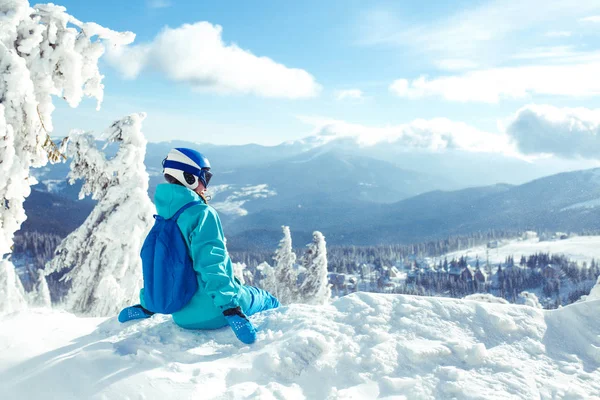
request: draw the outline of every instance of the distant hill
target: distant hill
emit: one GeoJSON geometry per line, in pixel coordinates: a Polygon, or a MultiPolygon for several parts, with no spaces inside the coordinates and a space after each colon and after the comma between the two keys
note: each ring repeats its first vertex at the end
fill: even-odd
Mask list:
{"type": "MultiPolygon", "coordinates": [[[[437,175],[428,174],[412,155],[397,154],[416,170],[399,167],[397,163],[376,158],[375,149],[356,148],[352,140],[336,141],[320,144],[315,141],[305,140],[270,147],[257,145],[229,146],[202,145],[185,142],[150,143],[147,148],[146,163],[150,178],[149,195],[153,196],[156,185],[162,182],[161,162],[171,147],[184,146],[200,149],[211,159],[215,173],[211,187],[217,189],[211,202],[219,209],[231,246],[240,249],[255,247],[270,248],[276,246],[281,236],[281,225],[289,225],[294,236],[309,238],[313,230],[320,230],[325,234],[329,243],[367,245],[383,243],[411,243],[480,231],[533,229],[575,231],[600,229],[600,169],[595,169],[556,174],[519,185],[499,184],[456,190],[450,190],[461,185],[449,178],[444,168],[436,169],[437,175]]],[[[68,233],[82,221],[91,209],[93,202],[76,200],[80,185],[70,186],[65,181],[69,164],[58,164],[33,171],[40,183],[26,204],[29,219],[24,228],[68,233]]],[[[446,159],[456,161],[457,153],[446,159]]],[[[109,147],[107,153],[115,151],[109,147]]]]}
{"type": "Polygon", "coordinates": [[[24,205],[26,212],[27,218],[22,227],[22,231],[36,231],[46,233],[53,233],[64,237],[80,226],[87,217],[95,205],[94,201],[88,200],[76,201],[44,191],[33,189],[30,196],[26,200],[24,205]]]}
{"type": "MultiPolygon", "coordinates": [[[[327,207],[319,206],[272,211],[265,210],[247,217],[242,227],[233,223],[235,235],[230,239],[234,243],[245,243],[248,239],[244,232],[251,226],[255,229],[272,229],[271,245],[277,242],[280,233],[274,222],[290,225],[292,231],[304,232],[310,229],[322,230],[330,244],[344,244],[367,245],[393,243],[414,243],[443,238],[453,235],[492,230],[525,230],[529,229],[567,231],[600,230],[600,169],[594,169],[560,174],[536,180],[520,186],[498,185],[447,192],[435,191],[416,196],[393,204],[331,204],[327,207]]],[[[267,242],[264,231],[261,240],[267,242]]]]}

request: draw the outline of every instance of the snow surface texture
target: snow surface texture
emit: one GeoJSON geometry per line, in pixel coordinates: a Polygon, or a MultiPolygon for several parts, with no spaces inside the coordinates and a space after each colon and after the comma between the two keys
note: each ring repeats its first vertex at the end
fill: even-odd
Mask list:
{"type": "Polygon", "coordinates": [[[540,309],[543,308],[543,307],[539,301],[538,297],[533,293],[527,292],[528,291],[524,291],[519,294],[519,299],[518,297],[517,303],[540,309]]]}
{"type": "Polygon", "coordinates": [[[509,302],[503,298],[494,296],[494,295],[487,293],[476,293],[464,297],[463,299],[466,300],[476,301],[488,303],[503,304],[509,304],[509,302]]]}
{"type": "MultiPolygon", "coordinates": [[[[449,261],[454,258],[459,258],[466,255],[471,263],[477,256],[481,262],[486,262],[486,249],[491,264],[504,263],[507,256],[513,256],[517,263],[522,254],[527,256],[541,252],[556,254],[563,254],[570,260],[575,261],[580,263],[584,261],[588,263],[593,259],[600,260],[600,236],[581,236],[563,240],[541,241],[537,238],[530,238],[526,240],[514,241],[510,241],[506,243],[501,243],[500,247],[493,249],[487,249],[486,246],[480,246],[445,254],[441,259],[446,257],[449,261]]],[[[436,260],[440,259],[438,256],[436,260]]]]}
{"type": "Polygon", "coordinates": [[[142,270],[140,252],[143,242],[153,223],[154,206],[148,196],[148,177],[143,162],[147,143],[141,131],[141,124],[145,114],[133,114],[112,124],[107,133],[107,143],[119,143],[119,150],[112,159],[107,160],[103,152],[96,148],[94,137],[89,134],[70,135],[69,154],[73,159],[69,176],[71,184],[77,179],[85,180],[79,196],[90,195],[99,202],[81,226],[61,242],[56,251],[56,255],[46,266],[45,274],[72,268],[63,279],[71,282],[71,287],[64,301],[66,309],[78,313],[84,313],[91,316],[108,316],[116,314],[121,308],[139,302],[139,291],[142,285],[142,270]]]}
{"type": "Polygon", "coordinates": [[[197,399],[471,399],[586,399],[600,397],[600,320],[596,317],[600,301],[581,302],[556,310],[546,311],[525,306],[482,303],[474,301],[394,295],[355,293],[325,306],[293,305],[252,316],[251,320],[259,329],[257,344],[249,346],[242,345],[228,328],[215,331],[193,331],[180,329],[166,316],[157,315],[147,320],[119,325],[115,319],[81,318],[62,312],[38,309],[25,311],[0,318],[0,393],[7,399],[197,399]]]}

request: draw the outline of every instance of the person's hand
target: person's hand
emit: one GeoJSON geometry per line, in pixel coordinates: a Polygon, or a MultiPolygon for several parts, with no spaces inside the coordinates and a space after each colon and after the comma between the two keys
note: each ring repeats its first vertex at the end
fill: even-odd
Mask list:
{"type": "Polygon", "coordinates": [[[151,317],[154,313],[144,308],[141,304],[136,305],[124,308],[119,314],[118,318],[119,322],[123,323],[132,320],[139,319],[143,319],[151,317]]]}
{"type": "Polygon", "coordinates": [[[229,325],[235,334],[238,339],[242,342],[246,344],[253,344],[256,340],[256,330],[252,324],[247,318],[244,314],[239,306],[238,307],[225,310],[223,313],[229,325]]]}

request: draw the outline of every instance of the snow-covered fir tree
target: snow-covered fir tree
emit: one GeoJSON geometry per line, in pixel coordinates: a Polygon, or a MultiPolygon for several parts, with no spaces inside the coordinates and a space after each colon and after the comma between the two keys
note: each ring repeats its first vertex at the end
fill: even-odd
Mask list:
{"type": "Polygon", "coordinates": [[[325,304],[331,297],[331,290],[328,278],[328,270],[326,246],[325,238],[321,232],[315,231],[313,234],[313,241],[309,244],[301,260],[301,264],[305,269],[305,277],[299,289],[299,297],[302,302],[309,304],[325,304]]]}
{"type": "Polygon", "coordinates": [[[290,304],[297,301],[298,292],[297,283],[297,273],[295,268],[296,256],[292,248],[292,242],[290,228],[287,226],[282,226],[284,236],[280,241],[278,249],[275,251],[274,258],[275,263],[274,268],[274,272],[276,284],[272,293],[277,297],[282,304],[290,304]]]}
{"type": "Polygon", "coordinates": [[[243,284],[245,284],[245,277],[246,265],[247,264],[243,263],[234,262],[232,264],[234,276],[243,284]]]}
{"type": "Polygon", "coordinates": [[[119,150],[112,159],[107,160],[103,152],[96,148],[94,137],[89,134],[73,134],[68,147],[68,153],[73,159],[69,176],[71,183],[80,178],[85,181],[79,196],[90,195],[99,202],[84,223],[64,240],[57,249],[55,258],[46,265],[46,274],[66,269],[71,270],[62,278],[72,285],[64,300],[65,307],[74,312],[97,316],[114,315],[122,307],[138,301],[142,278],[141,259],[139,255],[144,239],[151,227],[154,208],[147,194],[148,186],[148,176],[143,162],[146,148],[146,141],[141,132],[141,124],[145,114],[133,114],[114,123],[107,132],[107,141],[119,143],[119,150]]]}
{"type": "MultiPolygon", "coordinates": [[[[49,4],[30,7],[28,0],[0,1],[0,105],[0,257],[11,252],[14,235],[26,218],[23,203],[31,191],[30,186],[37,182],[30,174],[30,168],[43,166],[61,157],[49,135],[53,128],[51,115],[54,109],[52,95],[65,99],[72,107],[76,107],[84,96],[95,97],[100,105],[103,97],[102,77],[98,69],[98,60],[104,51],[104,41],[110,41],[112,45],[131,43],[135,36],[131,33],[117,33],[93,23],[83,23],[66,13],[66,8],[49,4]]],[[[2,275],[10,281],[16,274],[7,270],[14,267],[8,260],[2,260],[2,275]]],[[[0,295],[0,303],[8,303],[2,296],[11,295],[13,288],[0,295]]]]}
{"type": "Polygon", "coordinates": [[[36,272],[38,276],[32,292],[29,293],[30,303],[32,306],[41,307],[51,307],[51,297],[48,285],[44,274],[42,270],[39,270],[36,272]]]}
{"type": "Polygon", "coordinates": [[[275,268],[271,267],[266,261],[259,264],[256,268],[258,272],[259,278],[259,287],[275,295],[277,290],[277,283],[274,269],[275,268]]]}
{"type": "Polygon", "coordinates": [[[12,263],[7,260],[0,260],[0,313],[11,313],[26,308],[27,305],[25,291],[12,263]]]}

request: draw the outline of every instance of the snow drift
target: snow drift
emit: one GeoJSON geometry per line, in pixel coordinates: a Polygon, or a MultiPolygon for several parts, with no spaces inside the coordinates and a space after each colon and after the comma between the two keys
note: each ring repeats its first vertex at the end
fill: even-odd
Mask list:
{"type": "Polygon", "coordinates": [[[293,305],[253,316],[252,320],[260,329],[258,342],[251,346],[242,345],[229,329],[214,331],[187,331],[177,327],[168,316],[155,316],[148,320],[121,325],[113,318],[78,318],[68,313],[38,309],[12,314],[0,320],[0,394],[9,399],[45,398],[66,399],[96,398],[129,399],[201,398],[206,399],[351,399],[393,398],[422,399],[458,398],[481,399],[521,398],[565,398],[580,399],[600,396],[600,323],[596,315],[600,301],[581,302],[556,310],[546,311],[526,306],[483,303],[466,300],[358,293],[339,299],[327,306],[293,305]]]}

